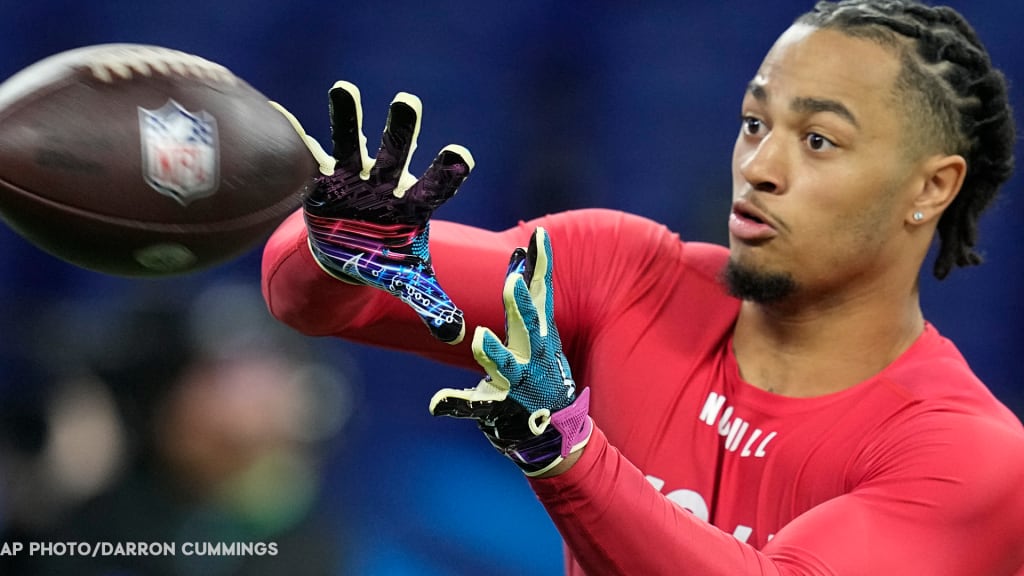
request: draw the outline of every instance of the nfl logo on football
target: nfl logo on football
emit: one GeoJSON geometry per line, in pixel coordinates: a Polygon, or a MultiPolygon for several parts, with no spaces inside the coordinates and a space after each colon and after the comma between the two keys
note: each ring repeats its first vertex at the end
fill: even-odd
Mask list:
{"type": "Polygon", "coordinates": [[[204,110],[193,114],[173,100],[169,101],[159,109],[151,110],[139,107],[139,120],[142,151],[142,170],[145,181],[155,190],[176,200],[184,206],[197,199],[213,194],[217,189],[219,177],[219,150],[216,120],[204,110]]]}

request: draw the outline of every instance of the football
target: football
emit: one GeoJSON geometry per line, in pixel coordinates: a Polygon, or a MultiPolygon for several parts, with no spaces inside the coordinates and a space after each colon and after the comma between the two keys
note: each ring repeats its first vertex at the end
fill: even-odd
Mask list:
{"type": "Polygon", "coordinates": [[[269,103],[267,98],[225,67],[195,55],[158,46],[135,44],[103,44],[65,51],[32,64],[0,84],[0,217],[16,232],[42,250],[85,269],[121,276],[163,276],[189,273],[235,259],[260,244],[280,222],[300,205],[303,187],[316,172],[316,163],[287,119],[269,103]]]}

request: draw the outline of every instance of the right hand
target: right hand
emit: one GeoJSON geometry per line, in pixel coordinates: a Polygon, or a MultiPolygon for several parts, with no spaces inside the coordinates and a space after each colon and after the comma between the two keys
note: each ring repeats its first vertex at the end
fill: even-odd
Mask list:
{"type": "Polygon", "coordinates": [[[584,388],[579,394],[554,320],[554,296],[551,243],[544,228],[536,228],[527,249],[516,248],[510,260],[503,292],[507,337],[504,345],[494,332],[484,327],[477,327],[472,344],[473,356],[488,374],[473,389],[440,389],[431,399],[429,409],[432,415],[476,420],[479,428],[497,450],[512,460],[529,476],[540,476],[558,472],[557,467],[584,449],[594,428],[589,415],[589,388],[584,388]]]}
{"type": "Polygon", "coordinates": [[[473,158],[466,148],[456,145],[445,146],[419,180],[407,171],[419,132],[422,104],[416,96],[401,91],[392,101],[376,160],[368,157],[365,136],[362,131],[362,110],[359,89],[351,83],[338,81],[329,92],[333,153],[329,156],[314,138],[307,135],[295,117],[279,105],[273,103],[292,123],[320,166],[320,175],[315,178],[304,199],[304,211],[311,251],[319,265],[333,277],[387,291],[413,308],[437,339],[452,344],[460,343],[465,333],[463,314],[437,282],[429,253],[429,220],[434,210],[452,197],[474,167],[473,158]]]}

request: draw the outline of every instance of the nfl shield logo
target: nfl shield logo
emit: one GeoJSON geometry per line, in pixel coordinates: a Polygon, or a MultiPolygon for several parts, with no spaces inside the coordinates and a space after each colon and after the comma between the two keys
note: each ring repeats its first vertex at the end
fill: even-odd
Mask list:
{"type": "Polygon", "coordinates": [[[172,197],[184,206],[197,199],[211,195],[216,191],[219,183],[219,147],[216,120],[204,111],[192,114],[172,99],[156,111],[139,107],[139,117],[142,152],[142,165],[143,177],[149,185],[162,194],[172,197]]]}

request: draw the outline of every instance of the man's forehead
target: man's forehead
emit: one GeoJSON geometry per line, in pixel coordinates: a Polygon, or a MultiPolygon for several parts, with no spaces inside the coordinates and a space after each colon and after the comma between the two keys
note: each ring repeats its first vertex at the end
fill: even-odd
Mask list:
{"type": "Polygon", "coordinates": [[[759,100],[768,101],[775,97],[821,99],[852,103],[883,99],[887,101],[892,93],[901,65],[897,55],[891,49],[871,40],[847,35],[837,30],[818,28],[803,24],[796,24],[785,31],[776,42],[747,86],[747,93],[759,100]]]}

